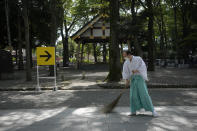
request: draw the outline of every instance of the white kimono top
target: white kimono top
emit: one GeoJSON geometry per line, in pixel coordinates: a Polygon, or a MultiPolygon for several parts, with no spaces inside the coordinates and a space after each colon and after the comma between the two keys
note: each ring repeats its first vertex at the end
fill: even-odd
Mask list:
{"type": "Polygon", "coordinates": [[[123,67],[123,71],[122,73],[123,79],[127,79],[129,80],[130,78],[133,74],[132,70],[133,72],[133,70],[137,70],[140,72],[136,74],[138,74],[141,75],[144,80],[148,81],[147,72],[147,68],[145,63],[142,59],[141,57],[137,56],[133,56],[132,61],[128,60],[125,61],[123,67]]]}

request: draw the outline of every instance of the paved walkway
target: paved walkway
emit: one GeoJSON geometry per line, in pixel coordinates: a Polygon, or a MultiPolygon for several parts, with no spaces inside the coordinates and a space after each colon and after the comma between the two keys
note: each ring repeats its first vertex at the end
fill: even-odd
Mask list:
{"type": "MultiPolygon", "coordinates": [[[[62,68],[58,70],[57,84],[59,88],[60,89],[67,90],[67,89],[71,90],[82,89],[93,89],[112,88],[116,87],[115,88],[123,86],[123,82],[117,83],[108,84],[102,82],[106,77],[108,73],[108,69],[107,69],[106,65],[87,65],[89,66],[84,66],[83,69],[78,70],[71,68],[62,68]],[[81,80],[83,72],[85,72],[85,79],[81,80]]],[[[197,69],[189,69],[167,68],[168,69],[161,68],[157,68],[155,72],[148,72],[148,75],[150,80],[148,83],[149,87],[166,87],[170,88],[179,87],[197,87],[197,69]]],[[[36,70],[34,69],[32,73],[33,77],[33,81],[31,82],[26,82],[25,79],[25,73],[23,70],[22,72],[16,71],[14,75],[15,80],[0,80],[0,90],[35,90],[36,86],[37,86],[36,81],[36,70]]],[[[44,79],[46,80],[40,80],[42,89],[53,89],[54,85],[53,81],[44,79]]],[[[45,69],[41,69],[41,70],[40,74],[43,76],[47,76],[49,72],[45,69]]]]}
{"type": "MultiPolygon", "coordinates": [[[[109,103],[116,98],[119,94],[121,90],[119,89],[100,89],[96,90],[77,90],[55,91],[43,91],[39,92],[31,91],[12,91],[0,92],[0,109],[33,109],[50,108],[71,107],[69,108],[94,107],[100,107],[109,103]]],[[[149,93],[155,106],[197,106],[197,88],[191,89],[192,88],[186,89],[157,89],[153,88],[155,89],[149,89],[149,93]]],[[[129,90],[126,91],[126,92],[121,98],[118,104],[118,106],[123,107],[129,107],[129,90]]]]}
{"type": "Polygon", "coordinates": [[[4,91],[0,92],[0,131],[195,131],[197,127],[197,88],[192,89],[149,89],[149,92],[156,110],[160,117],[153,118],[149,112],[140,112],[139,116],[132,117],[128,117],[129,111],[129,96],[128,91],[123,95],[113,113],[107,114],[103,114],[100,110],[105,105],[109,103],[119,95],[120,91],[119,89],[76,90],[58,91],[43,91],[39,92],[31,91],[4,91]]]}
{"type": "Polygon", "coordinates": [[[150,116],[150,113],[145,113],[141,112],[138,116],[128,117],[129,111],[128,107],[117,107],[114,113],[106,114],[99,112],[100,108],[96,107],[72,108],[62,107],[64,108],[44,109],[29,109],[7,110],[0,110],[0,131],[195,131],[197,127],[197,106],[190,107],[188,106],[157,106],[156,109],[159,115],[159,116],[155,118],[150,116]]]}

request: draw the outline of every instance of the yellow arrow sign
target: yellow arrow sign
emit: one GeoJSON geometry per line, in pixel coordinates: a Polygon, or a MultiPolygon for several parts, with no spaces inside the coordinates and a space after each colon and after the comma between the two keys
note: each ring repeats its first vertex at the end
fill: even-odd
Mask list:
{"type": "Polygon", "coordinates": [[[55,47],[38,47],[36,48],[37,60],[37,65],[55,65],[55,47]]]}

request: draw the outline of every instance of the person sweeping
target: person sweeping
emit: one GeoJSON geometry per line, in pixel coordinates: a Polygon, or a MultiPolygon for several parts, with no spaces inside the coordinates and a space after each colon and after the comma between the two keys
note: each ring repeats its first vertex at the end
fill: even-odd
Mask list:
{"type": "Polygon", "coordinates": [[[153,106],[152,101],[148,93],[147,84],[144,82],[148,80],[147,73],[147,69],[145,63],[140,56],[133,56],[131,52],[129,51],[126,52],[127,56],[127,60],[124,62],[122,75],[124,80],[125,80],[125,87],[130,86],[130,109],[131,113],[129,116],[137,115],[136,114],[136,112],[142,109],[145,109],[145,111],[151,111],[153,116],[157,116],[157,114],[153,106]]]}

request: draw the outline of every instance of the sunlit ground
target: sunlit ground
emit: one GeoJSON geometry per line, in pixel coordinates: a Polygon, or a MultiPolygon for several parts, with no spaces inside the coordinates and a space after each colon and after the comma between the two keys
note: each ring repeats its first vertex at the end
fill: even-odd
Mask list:
{"type": "Polygon", "coordinates": [[[30,109],[8,110],[0,110],[0,131],[14,131],[19,130],[17,131],[40,130],[48,130],[46,131],[53,130],[66,130],[70,131],[71,129],[76,131],[81,130],[93,130],[97,131],[110,130],[124,130],[126,131],[131,129],[146,130],[172,130],[172,131],[176,130],[191,131],[197,128],[197,106],[190,107],[188,106],[161,106],[156,108],[159,115],[158,117],[150,117],[151,113],[142,111],[143,112],[138,112],[138,116],[132,117],[128,117],[129,111],[129,107],[120,107],[116,108],[115,112],[108,114],[104,114],[99,111],[100,109],[96,107],[78,108],[71,108],[63,107],[65,108],[45,109],[30,109]]]}

